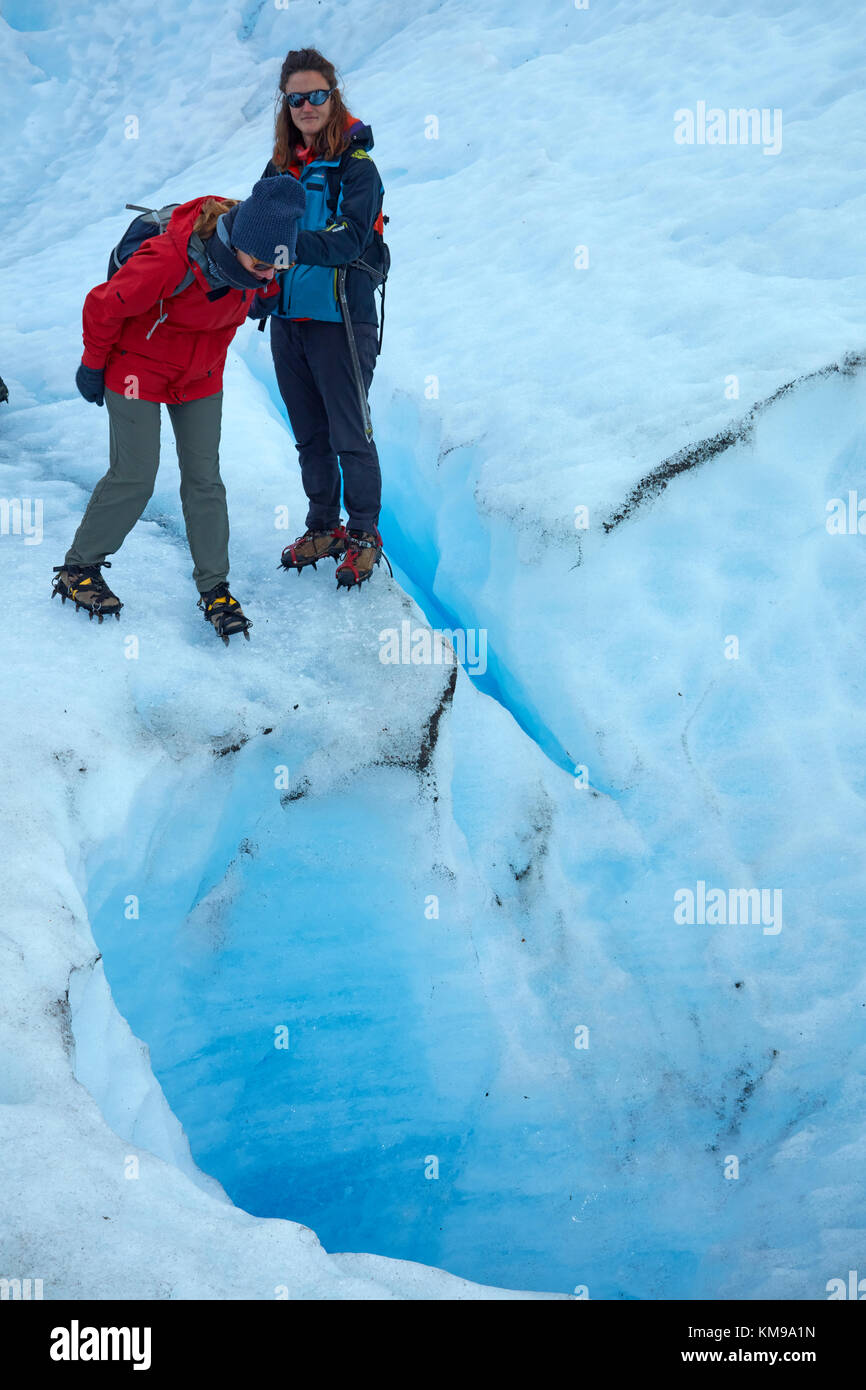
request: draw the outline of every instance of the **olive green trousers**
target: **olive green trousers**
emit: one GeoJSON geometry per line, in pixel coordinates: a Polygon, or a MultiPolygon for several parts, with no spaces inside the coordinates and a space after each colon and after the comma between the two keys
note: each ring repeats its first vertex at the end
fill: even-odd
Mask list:
{"type": "MultiPolygon", "coordinates": [[[[155,486],[160,454],[160,404],[129,398],[106,388],[105,401],[109,419],[109,469],[95,487],[64,562],[71,564],[95,564],[117,551],[145,509],[155,486]]],[[[180,494],[187,537],[194,564],[192,577],[201,593],[227,579],[229,528],[225,489],[219,471],[222,391],[201,400],[166,405],[175,437],[180,474],[180,494]]]]}

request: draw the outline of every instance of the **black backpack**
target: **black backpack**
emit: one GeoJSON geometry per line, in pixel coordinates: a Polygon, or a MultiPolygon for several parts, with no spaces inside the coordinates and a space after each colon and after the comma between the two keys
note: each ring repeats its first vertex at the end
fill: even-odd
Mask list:
{"type": "MultiPolygon", "coordinates": [[[[351,266],[366,271],[374,279],[374,289],[379,289],[381,293],[380,304],[380,323],[377,347],[377,356],[381,353],[384,325],[385,303],[385,288],[391,261],[389,248],[382,233],[374,229],[373,240],[365,250],[365,255],[350,262],[351,266]]],[[[387,224],[389,220],[388,216],[382,213],[382,223],[387,224]]]]}
{"type": "MultiPolygon", "coordinates": [[[[126,208],[140,214],[131,221],[127,229],[111,253],[109,260],[106,280],[110,280],[115,273],[148,238],[165,232],[172,213],[179,204],[167,204],[159,209],[153,209],[126,203],[126,208]]],[[[194,272],[189,268],[183,278],[169,297],[174,297],[188,287],[194,281],[194,272]]]]}
{"type": "MultiPolygon", "coordinates": [[[[179,204],[174,203],[153,210],[139,205],[125,204],[126,208],[140,214],[131,221],[126,231],[111,253],[109,260],[106,281],[110,279],[143,243],[147,238],[164,233],[173,211],[179,204]]],[[[175,297],[192,284],[195,278],[193,270],[189,267],[177,286],[168,297],[175,297]]],[[[145,337],[149,339],[155,330],[166,319],[162,297],[159,302],[159,316],[145,337]]]]}

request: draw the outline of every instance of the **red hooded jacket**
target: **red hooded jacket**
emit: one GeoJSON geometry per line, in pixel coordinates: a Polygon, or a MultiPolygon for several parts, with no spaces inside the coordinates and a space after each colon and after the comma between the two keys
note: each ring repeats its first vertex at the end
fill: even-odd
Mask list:
{"type": "Polygon", "coordinates": [[[245,322],[254,294],[270,297],[280,293],[276,278],[263,282],[261,291],[230,288],[216,299],[206,297],[211,289],[199,267],[188,260],[187,247],[195,221],[206,199],[201,197],[177,206],[163,234],[146,239],[109,281],[94,287],[86,297],[83,310],[84,366],[105,370],[105,386],[113,391],[160,403],[182,403],[211,395],[220,391],[227,350],[240,324],[245,322]],[[195,281],[177,296],[170,297],[189,269],[193,270],[195,281]],[[162,312],[166,319],[154,327],[162,312]]]}

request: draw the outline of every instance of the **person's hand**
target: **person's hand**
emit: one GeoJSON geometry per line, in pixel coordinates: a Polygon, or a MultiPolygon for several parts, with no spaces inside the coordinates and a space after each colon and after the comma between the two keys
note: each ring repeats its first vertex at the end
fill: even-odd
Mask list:
{"type": "Polygon", "coordinates": [[[100,369],[89,368],[82,364],[77,370],[75,380],[77,388],[84,399],[89,402],[104,406],[104,371],[100,369]]]}
{"type": "Polygon", "coordinates": [[[254,293],[248,313],[248,319],[259,320],[267,318],[277,307],[280,297],[280,293],[274,293],[266,298],[259,293],[254,293]]]}

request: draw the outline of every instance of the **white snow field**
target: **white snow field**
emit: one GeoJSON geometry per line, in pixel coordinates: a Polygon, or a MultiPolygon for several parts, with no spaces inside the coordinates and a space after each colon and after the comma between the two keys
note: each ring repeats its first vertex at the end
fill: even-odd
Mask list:
{"type": "Polygon", "coordinates": [[[859,5],[729,1],[507,5],[500,0],[226,5],[4,3],[0,23],[2,373],[12,400],[0,409],[4,866],[0,935],[0,1279],[42,1278],[45,1298],[533,1299],[814,1299],[864,1259],[864,662],[860,597],[866,572],[858,509],[865,483],[863,28],[859,5]],[[130,217],[123,205],[248,192],[270,154],[273,92],[285,51],[314,43],[342,70],[350,109],[373,126],[393,257],[382,354],[370,398],[386,483],[382,530],[394,563],[357,596],[337,595],[330,568],[300,578],[279,573],[278,507],[302,531],[305,499],[265,340],[251,325],[237,333],[226,375],[222,459],[232,524],[232,585],[254,622],[251,642],[221,646],[196,610],[168,427],[157,492],[108,574],[125,604],[120,623],[95,624],[49,600],[50,581],[107,459],[107,419],[75,392],[81,303],[130,217]],[[408,622],[486,634],[486,671],[382,661],[383,634],[408,622]],[[726,141],[677,142],[678,112],[723,112],[726,141]],[[731,141],[738,109],[765,113],[752,141],[731,141]]]}

